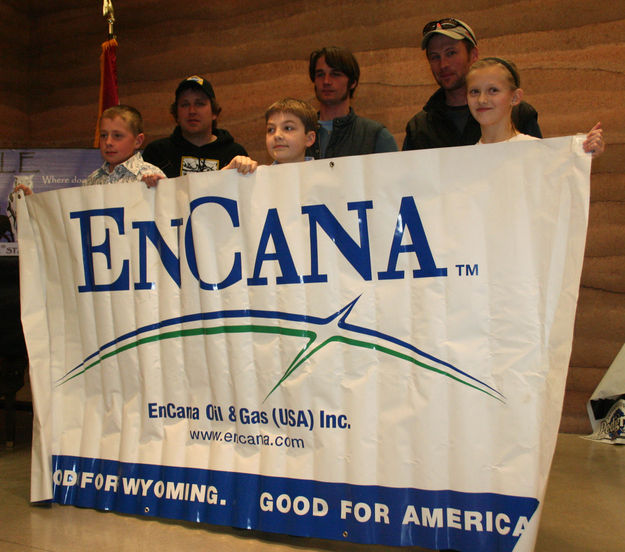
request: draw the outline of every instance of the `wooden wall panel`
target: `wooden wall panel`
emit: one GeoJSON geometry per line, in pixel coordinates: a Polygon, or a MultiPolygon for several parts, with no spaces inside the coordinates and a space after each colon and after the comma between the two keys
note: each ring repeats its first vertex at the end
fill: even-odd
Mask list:
{"type": "Polygon", "coordinates": [[[25,7],[19,1],[0,2],[0,148],[26,146],[29,142],[29,114],[28,85],[29,81],[28,72],[30,64],[30,19],[25,7]]]}
{"type": "MultiPolygon", "coordinates": [[[[428,20],[453,15],[470,23],[478,35],[481,56],[496,55],[512,58],[519,67],[526,99],[538,109],[543,133],[548,137],[586,131],[598,120],[603,121],[609,150],[593,166],[590,222],[562,429],[566,431],[590,431],[584,404],[625,339],[625,96],[625,2],[590,3],[585,0],[453,0],[445,3],[444,13],[438,1],[391,0],[331,1],[244,0],[174,3],[157,0],[114,1],[119,49],[118,69],[121,101],[137,106],[144,115],[148,141],[169,134],[173,126],[168,110],[176,85],[183,77],[196,73],[211,79],[223,109],[219,122],[262,163],[268,161],[264,146],[264,111],[271,102],[287,95],[315,101],[306,68],[310,50],[326,45],[343,45],[355,51],[361,66],[361,79],[353,105],[358,113],[384,122],[401,145],[407,120],[420,109],[435,88],[420,42],[420,30],[428,20]]],[[[106,25],[102,17],[100,0],[31,0],[27,17],[17,0],[0,0],[2,34],[0,60],[9,73],[0,75],[0,145],[44,147],[87,146],[91,145],[97,103],[100,43],[106,39],[106,25]],[[31,33],[20,33],[20,28],[31,28],[31,33]]]]}

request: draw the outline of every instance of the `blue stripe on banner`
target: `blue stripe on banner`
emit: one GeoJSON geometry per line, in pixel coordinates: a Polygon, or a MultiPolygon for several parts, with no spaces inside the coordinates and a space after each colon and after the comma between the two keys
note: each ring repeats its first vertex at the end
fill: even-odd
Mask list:
{"type": "Polygon", "coordinates": [[[400,546],[416,545],[431,548],[452,548],[475,551],[508,552],[512,550],[538,507],[537,499],[489,493],[465,493],[451,490],[431,491],[415,489],[356,485],[188,468],[141,464],[67,456],[53,456],[54,501],[63,504],[207,523],[301,536],[400,546]]]}

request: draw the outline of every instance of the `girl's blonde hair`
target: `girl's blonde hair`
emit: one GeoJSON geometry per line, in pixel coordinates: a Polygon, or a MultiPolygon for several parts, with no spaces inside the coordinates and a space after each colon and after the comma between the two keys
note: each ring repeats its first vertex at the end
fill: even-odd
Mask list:
{"type": "Polygon", "coordinates": [[[467,76],[471,74],[473,71],[487,67],[500,66],[504,69],[507,75],[507,79],[512,90],[517,90],[520,86],[520,77],[516,66],[513,62],[497,57],[488,57],[477,61],[472,65],[467,76]]]}

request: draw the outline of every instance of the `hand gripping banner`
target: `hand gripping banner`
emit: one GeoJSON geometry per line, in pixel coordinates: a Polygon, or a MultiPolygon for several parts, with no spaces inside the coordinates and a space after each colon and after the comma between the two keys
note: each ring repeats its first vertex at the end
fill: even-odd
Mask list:
{"type": "Polygon", "coordinates": [[[249,177],[227,170],[161,181],[155,190],[138,183],[52,191],[31,196],[18,204],[23,324],[29,349],[35,412],[33,449],[32,500],[355,542],[493,551],[532,551],[559,425],[587,227],[590,161],[576,136],[538,141],[375,155],[263,167],[249,177]]]}

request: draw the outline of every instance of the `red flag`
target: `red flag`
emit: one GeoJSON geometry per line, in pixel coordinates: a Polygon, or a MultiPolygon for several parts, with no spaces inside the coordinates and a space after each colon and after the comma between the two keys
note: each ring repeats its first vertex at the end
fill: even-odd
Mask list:
{"type": "Polygon", "coordinates": [[[100,57],[101,83],[99,96],[98,119],[95,132],[94,147],[99,147],[99,136],[100,118],[103,111],[112,106],[120,104],[119,103],[116,62],[117,60],[117,52],[118,44],[115,38],[102,43],[102,52],[100,57]]]}

